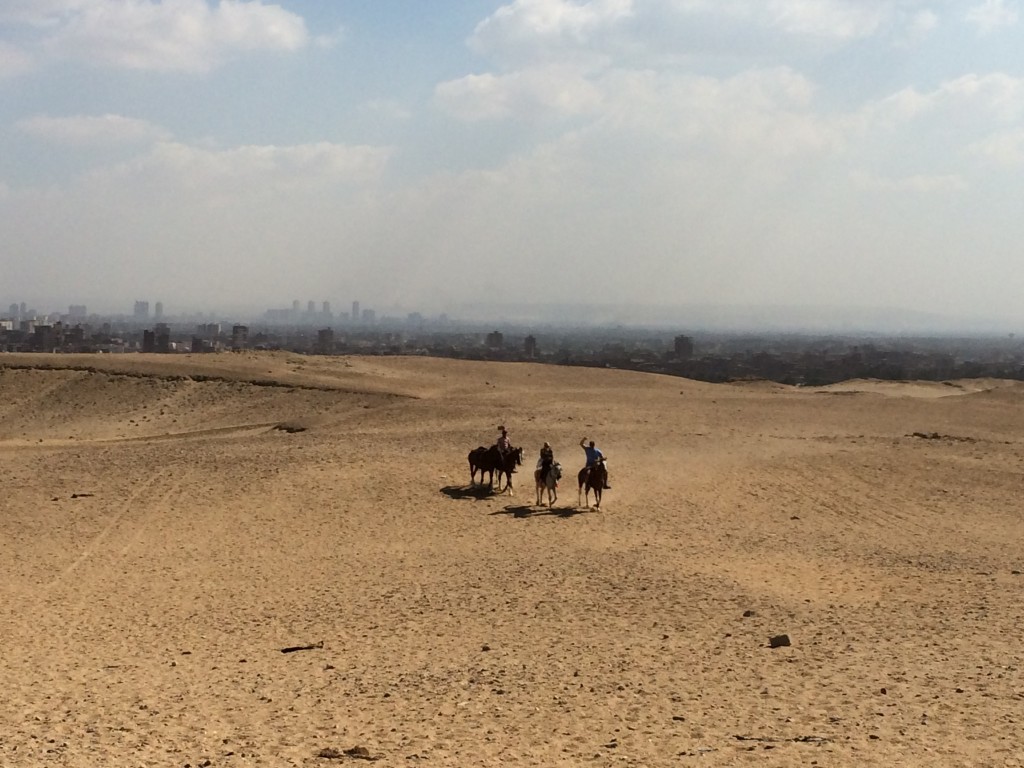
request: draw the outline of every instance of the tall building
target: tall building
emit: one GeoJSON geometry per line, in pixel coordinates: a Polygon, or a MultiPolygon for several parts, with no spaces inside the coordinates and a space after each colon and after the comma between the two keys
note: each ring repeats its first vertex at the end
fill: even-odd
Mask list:
{"type": "Polygon", "coordinates": [[[676,358],[683,360],[688,360],[693,356],[694,348],[693,341],[691,337],[684,335],[677,335],[674,339],[674,353],[676,358]]]}
{"type": "Polygon", "coordinates": [[[164,310],[163,303],[158,301],[155,305],[154,312],[154,319],[159,322],[163,319],[164,310]]]}
{"type": "Polygon", "coordinates": [[[360,305],[359,301],[353,301],[352,303],[351,320],[355,323],[359,322],[360,318],[360,305]]]}
{"type": "Polygon", "coordinates": [[[323,301],[322,306],[322,314],[326,317],[331,317],[331,306],[329,301],[323,301]]]}
{"type": "Polygon", "coordinates": [[[537,350],[537,339],[531,334],[526,337],[524,341],[524,355],[528,358],[535,358],[537,350]]]}
{"type": "Polygon", "coordinates": [[[248,326],[238,324],[232,326],[232,340],[231,342],[232,348],[236,350],[246,348],[248,344],[248,340],[249,330],[248,326]]]}
{"type": "Polygon", "coordinates": [[[333,329],[328,328],[319,330],[317,336],[317,351],[323,354],[331,354],[334,350],[334,333],[333,329]]]}
{"type": "Polygon", "coordinates": [[[307,301],[307,314],[312,315],[316,313],[316,303],[312,300],[307,301]]]}
{"type": "Polygon", "coordinates": [[[134,318],[141,321],[148,320],[149,316],[149,301],[135,301],[133,315],[134,318]]]}

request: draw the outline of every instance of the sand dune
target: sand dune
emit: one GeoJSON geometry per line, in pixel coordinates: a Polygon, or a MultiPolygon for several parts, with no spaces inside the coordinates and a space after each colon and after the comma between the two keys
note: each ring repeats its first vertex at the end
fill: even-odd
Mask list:
{"type": "Polygon", "coordinates": [[[1017,382],[853,382],[816,389],[751,384],[719,385],[620,371],[407,358],[322,358],[265,353],[211,356],[1,356],[0,361],[0,454],[5,480],[0,509],[0,681],[0,766],[329,766],[379,758],[378,765],[483,766],[627,765],[1020,766],[1024,685],[1018,627],[1022,624],[1024,389],[1017,382]],[[529,456],[510,497],[470,487],[466,452],[493,439],[500,422],[529,456]],[[611,458],[612,484],[599,511],[578,507],[574,478],[583,435],[595,439],[611,458]],[[535,506],[530,470],[544,439],[567,468],[554,509],[535,506]],[[792,645],[771,649],[769,637],[786,633],[792,645]]]}

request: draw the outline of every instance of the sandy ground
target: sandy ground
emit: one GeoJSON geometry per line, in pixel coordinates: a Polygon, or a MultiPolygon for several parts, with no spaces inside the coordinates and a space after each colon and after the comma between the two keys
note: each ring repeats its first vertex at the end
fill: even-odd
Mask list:
{"type": "Polygon", "coordinates": [[[1008,382],[899,383],[860,381],[814,390],[759,383],[716,385],[620,371],[402,358],[313,358],[271,353],[196,357],[0,355],[0,684],[0,766],[334,766],[374,761],[383,766],[1024,766],[1024,684],[1020,635],[1024,578],[1024,386],[1008,382]],[[493,440],[501,423],[529,456],[510,496],[470,487],[466,453],[493,440]],[[595,439],[611,460],[611,483],[599,511],[578,506],[574,475],[582,462],[582,436],[595,439]],[[544,439],[567,469],[554,508],[535,506],[531,469],[544,439]],[[770,649],[769,637],[786,633],[792,645],[770,649]]]}

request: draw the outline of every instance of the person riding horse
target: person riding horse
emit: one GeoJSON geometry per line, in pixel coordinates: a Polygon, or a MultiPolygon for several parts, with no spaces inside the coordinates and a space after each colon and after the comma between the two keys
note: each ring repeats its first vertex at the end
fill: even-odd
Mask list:
{"type": "Polygon", "coordinates": [[[540,450],[538,469],[540,483],[546,482],[547,475],[554,463],[554,459],[553,450],[549,442],[545,442],[540,450]]]}
{"type": "Polygon", "coordinates": [[[586,437],[580,439],[580,447],[584,449],[586,456],[586,464],[584,469],[587,471],[587,478],[595,467],[600,463],[604,465],[604,481],[603,488],[608,489],[612,488],[607,482],[607,462],[601,450],[597,448],[594,441],[587,442],[586,437]]]}
{"type": "MultiPolygon", "coordinates": [[[[505,457],[512,449],[512,445],[505,426],[499,427],[501,433],[496,442],[495,445],[503,462],[505,457]]],[[[515,469],[512,470],[514,473],[515,469]]]]}

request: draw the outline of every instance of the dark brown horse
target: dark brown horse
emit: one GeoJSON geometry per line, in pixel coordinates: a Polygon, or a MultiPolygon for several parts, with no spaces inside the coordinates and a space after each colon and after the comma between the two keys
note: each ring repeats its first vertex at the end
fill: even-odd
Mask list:
{"type": "Polygon", "coordinates": [[[592,467],[585,467],[578,472],[578,505],[583,506],[584,494],[586,498],[586,505],[589,509],[589,494],[592,489],[595,496],[595,507],[599,510],[603,491],[607,482],[607,470],[603,459],[599,459],[592,467]]]}
{"type": "Polygon", "coordinates": [[[523,448],[512,448],[503,455],[498,450],[496,446],[485,448],[481,446],[469,453],[468,457],[471,473],[471,484],[475,484],[475,475],[478,470],[481,476],[480,482],[483,483],[483,474],[488,472],[489,478],[488,483],[493,490],[494,478],[494,473],[498,472],[499,493],[506,489],[512,495],[512,475],[516,467],[522,464],[523,448]],[[503,474],[506,479],[505,489],[501,488],[501,478],[503,474]]]}
{"type": "Polygon", "coordinates": [[[493,472],[494,468],[493,463],[487,456],[488,448],[481,446],[469,452],[468,456],[468,460],[471,473],[471,485],[476,485],[476,472],[480,472],[480,482],[483,483],[483,476],[485,472],[489,474],[489,484],[493,486],[493,472]]]}

